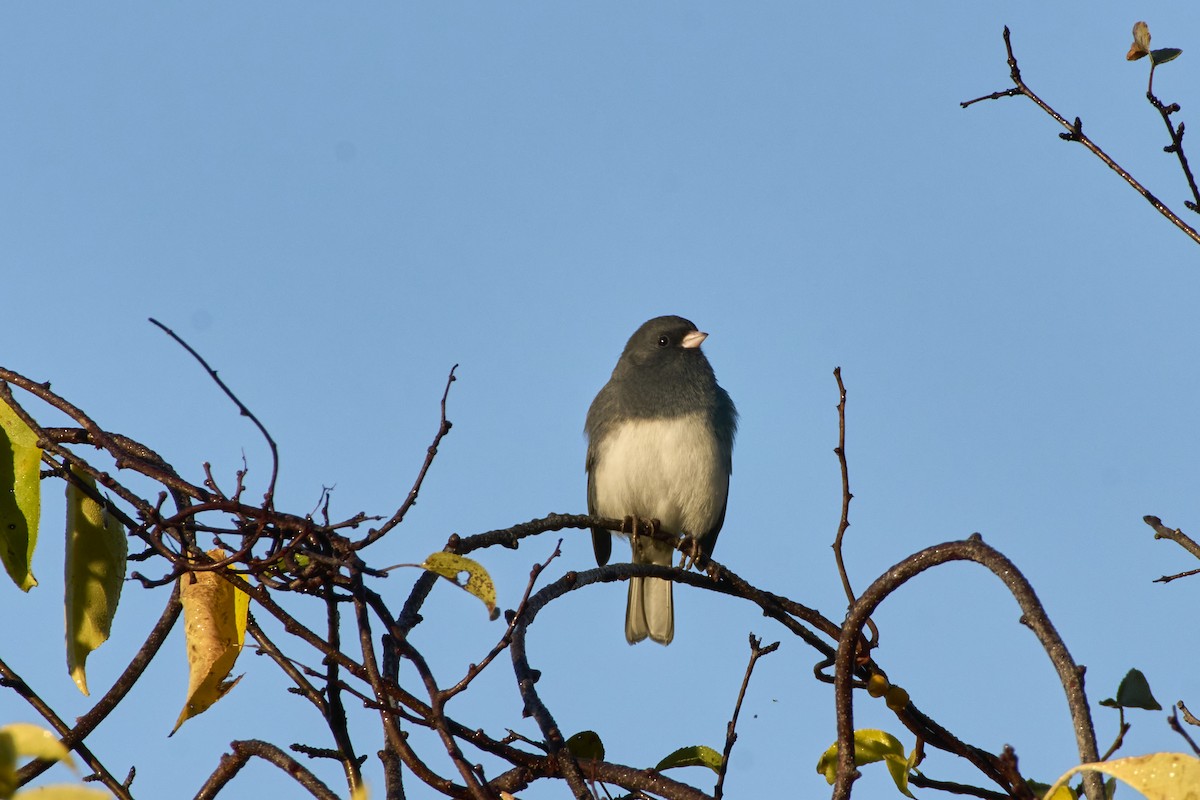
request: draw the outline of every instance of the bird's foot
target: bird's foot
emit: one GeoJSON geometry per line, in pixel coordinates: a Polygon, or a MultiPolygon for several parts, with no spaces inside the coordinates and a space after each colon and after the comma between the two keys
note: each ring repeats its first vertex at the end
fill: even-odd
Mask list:
{"type": "Polygon", "coordinates": [[[681,555],[680,567],[686,571],[690,571],[693,567],[698,565],[703,568],[706,559],[700,544],[696,538],[688,534],[683,534],[678,545],[681,555]]]}
{"type": "Polygon", "coordinates": [[[640,520],[636,515],[629,515],[624,517],[621,532],[631,536],[631,541],[635,541],[639,534],[640,520]]]}

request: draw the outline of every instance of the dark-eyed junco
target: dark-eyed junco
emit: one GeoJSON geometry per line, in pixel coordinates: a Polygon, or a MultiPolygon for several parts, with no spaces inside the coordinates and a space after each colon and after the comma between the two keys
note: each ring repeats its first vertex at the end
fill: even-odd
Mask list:
{"type": "MultiPolygon", "coordinates": [[[[630,338],[610,378],[591,404],[585,426],[587,438],[588,508],[591,515],[622,519],[628,516],[658,521],[665,532],[692,534],[704,555],[711,555],[725,516],[737,413],[729,394],[717,384],[713,370],[699,347],[706,337],[691,321],[674,315],[647,320],[630,338]]],[[[634,577],[629,581],[625,633],[631,645],[648,637],[664,645],[672,642],[674,631],[672,584],[667,579],[634,577]]],[[[671,546],[644,536],[633,539],[633,562],[671,566],[673,553],[671,546]]],[[[612,532],[593,527],[593,543],[598,564],[606,564],[612,552],[612,532]]]]}

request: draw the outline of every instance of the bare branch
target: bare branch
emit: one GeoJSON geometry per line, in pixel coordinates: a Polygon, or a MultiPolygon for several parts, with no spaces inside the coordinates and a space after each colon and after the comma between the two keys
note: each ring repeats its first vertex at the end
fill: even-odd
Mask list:
{"type": "Polygon", "coordinates": [[[285,752],[272,744],[258,740],[243,740],[231,742],[231,754],[223,755],[218,766],[196,795],[194,800],[213,800],[238,773],[252,757],[258,757],[276,766],[319,800],[340,800],[333,792],[310,771],[285,752]]]}
{"type": "Polygon", "coordinates": [[[732,749],[737,738],[736,727],[742,705],[754,667],[759,658],[774,652],[779,648],[780,642],[776,642],[765,647],[761,647],[761,640],[750,633],[749,640],[751,654],[736,702],[733,714],[727,726],[726,740],[718,776],[713,795],[714,800],[720,800],[723,796],[723,788],[732,749]]]}
{"type": "Polygon", "coordinates": [[[961,107],[966,108],[982,101],[1022,95],[1028,98],[1068,131],[1059,136],[1067,141],[1077,142],[1083,145],[1123,179],[1161,214],[1198,244],[1200,244],[1200,233],[1186,223],[1168,207],[1083,133],[1081,121],[1077,116],[1073,122],[1069,121],[1032,91],[1022,78],[1012,47],[1010,30],[1006,25],[1002,33],[1007,55],[1007,62],[1010,68],[1010,77],[1014,84],[1012,88],[960,103],[961,107]]]}
{"type": "Polygon", "coordinates": [[[437,453],[442,440],[452,428],[452,423],[448,421],[446,414],[447,401],[451,385],[456,379],[455,372],[458,366],[456,363],[450,370],[440,404],[441,411],[438,429],[431,444],[427,449],[426,457],[410,491],[403,503],[390,519],[377,529],[370,530],[367,536],[354,544],[355,549],[360,549],[369,545],[376,541],[402,522],[410,508],[416,503],[421,487],[437,453]]]}
{"type": "MultiPolygon", "coordinates": [[[[858,776],[854,761],[852,689],[851,680],[857,639],[866,620],[886,597],[913,577],[931,568],[950,561],[969,560],[985,566],[1000,578],[1020,605],[1022,612],[1021,622],[1031,629],[1038,638],[1055,668],[1065,691],[1073,721],[1081,763],[1099,760],[1089,706],[1083,686],[1084,669],[1076,664],[1045,612],[1032,587],[1011,561],[984,543],[976,533],[966,541],[949,542],[922,550],[893,566],[870,586],[850,610],[839,641],[835,673],[838,737],[838,774],[833,797],[837,800],[848,799],[851,785],[858,776]]],[[[994,779],[1008,771],[1004,765],[982,758],[981,750],[975,752],[972,762],[994,779]]],[[[1102,783],[1096,773],[1088,773],[1083,780],[1090,800],[1103,800],[1102,783]]],[[[1000,781],[1001,787],[1010,791],[1020,787],[1027,794],[1029,789],[1000,781]]]]}

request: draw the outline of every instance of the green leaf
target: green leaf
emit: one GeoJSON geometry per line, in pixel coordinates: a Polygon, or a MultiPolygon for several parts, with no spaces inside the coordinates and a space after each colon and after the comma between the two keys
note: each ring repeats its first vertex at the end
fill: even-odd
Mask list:
{"type": "Polygon", "coordinates": [[[496,594],[493,581],[483,566],[472,559],[439,550],[427,557],[421,566],[425,569],[440,575],[481,600],[487,608],[491,619],[495,619],[499,615],[495,604],[496,594]],[[459,577],[465,573],[467,577],[464,583],[459,577]]]}
{"type": "Polygon", "coordinates": [[[605,756],[605,749],[602,741],[598,734],[593,731],[585,730],[575,734],[566,741],[566,746],[570,753],[577,758],[597,760],[603,760],[605,756]]]}
{"type": "Polygon", "coordinates": [[[1161,48],[1150,51],[1151,63],[1155,66],[1169,62],[1181,56],[1182,50],[1177,48],[1161,48]]]}
{"type": "Polygon", "coordinates": [[[715,772],[719,772],[723,756],[712,748],[702,745],[695,745],[678,749],[663,759],[654,768],[659,771],[670,768],[692,766],[703,766],[707,767],[715,772]]]}
{"type": "Polygon", "coordinates": [[[1137,708],[1149,710],[1161,710],[1161,706],[1153,696],[1144,674],[1139,670],[1135,668],[1130,670],[1120,683],[1115,700],[1110,698],[1101,701],[1100,704],[1108,707],[1137,708]]]}
{"type": "Polygon", "coordinates": [[[23,592],[38,584],[31,571],[31,560],[36,546],[40,509],[39,469],[42,452],[36,445],[37,436],[6,403],[0,403],[0,557],[9,576],[23,592]]]}
{"type": "MultiPolygon", "coordinates": [[[[123,525],[107,511],[107,505],[96,501],[73,482],[67,482],[67,507],[65,574],[66,639],[68,670],[82,693],[88,694],[85,667],[87,656],[108,639],[122,590],[126,567],[128,544],[123,525]]],[[[96,481],[72,468],[74,475],[84,484],[94,490],[96,481]]]]}

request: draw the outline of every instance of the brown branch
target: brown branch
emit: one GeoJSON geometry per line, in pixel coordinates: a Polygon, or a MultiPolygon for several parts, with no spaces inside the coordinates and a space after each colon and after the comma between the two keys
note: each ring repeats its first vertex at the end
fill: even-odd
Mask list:
{"type": "MultiPolygon", "coordinates": [[[[454,783],[438,774],[423,761],[409,744],[407,735],[401,732],[394,709],[391,687],[395,683],[385,679],[379,668],[372,638],[370,620],[365,610],[369,604],[379,614],[390,629],[394,624],[380,597],[363,586],[360,577],[356,576],[354,590],[356,618],[367,681],[372,688],[377,701],[376,706],[381,716],[387,747],[380,755],[386,766],[392,758],[397,758],[412,770],[413,774],[427,785],[446,796],[467,798],[472,796],[471,789],[454,783]]],[[[425,713],[421,714],[420,723],[430,728],[434,726],[432,718],[433,710],[430,706],[425,713]]]]}
{"type": "Polygon", "coordinates": [[[1118,706],[1119,718],[1118,732],[1113,742],[1106,751],[1100,758],[1099,761],[1107,761],[1123,744],[1125,736],[1131,728],[1131,724],[1125,720],[1124,711],[1123,707],[1118,706]]]}
{"type": "Polygon", "coordinates": [[[1166,539],[1174,542],[1196,558],[1200,560],[1200,544],[1179,529],[1172,529],[1166,526],[1158,516],[1148,515],[1143,517],[1143,521],[1155,530],[1154,539],[1166,539]]]}
{"type": "Polygon", "coordinates": [[[1074,122],[1070,122],[1034,93],[1022,78],[1012,47],[1010,29],[1005,25],[1003,34],[1010,74],[1014,87],[960,103],[961,108],[965,108],[982,101],[1022,95],[1027,97],[1069,132],[1060,135],[1064,140],[1077,142],[1083,145],[1123,179],[1161,214],[1198,244],[1200,244],[1200,233],[1186,223],[1099,147],[1096,143],[1083,133],[1081,120],[1076,116],[1074,122]]]}
{"type": "Polygon", "coordinates": [[[364,538],[353,545],[355,549],[361,549],[375,542],[402,522],[410,508],[415,504],[424,480],[432,464],[442,440],[452,428],[452,423],[448,421],[446,413],[447,401],[451,385],[456,379],[455,372],[458,366],[456,363],[450,370],[440,404],[440,417],[438,429],[431,444],[427,449],[426,456],[412,487],[403,503],[390,519],[377,529],[370,530],[364,538]]]}
{"type": "Polygon", "coordinates": [[[399,643],[401,654],[413,664],[425,687],[431,701],[429,715],[427,719],[433,729],[439,736],[447,753],[457,769],[472,797],[478,800],[489,800],[492,795],[484,786],[463,753],[448,726],[445,711],[446,696],[439,688],[431,670],[421,653],[406,640],[399,643]]]}
{"type": "Polygon", "coordinates": [[[293,661],[283,654],[279,648],[266,634],[250,611],[247,618],[247,631],[254,639],[260,653],[268,656],[295,685],[292,691],[310,702],[324,718],[328,713],[324,697],[307,679],[293,661]]]}
{"type": "MultiPolygon", "coordinates": [[[[838,571],[847,600],[848,606],[853,604],[856,600],[844,563],[842,547],[844,535],[849,526],[849,507],[853,496],[850,489],[845,443],[846,435],[846,419],[845,415],[847,394],[839,366],[833,369],[839,392],[839,402],[837,406],[839,425],[838,444],[834,451],[838,458],[842,484],[842,503],[840,519],[833,547],[838,571]]],[[[879,637],[879,631],[873,620],[868,620],[867,624],[871,632],[871,637],[863,653],[867,652],[877,644],[879,637]]]]}
{"type": "MultiPolygon", "coordinates": [[[[89,711],[75,720],[75,726],[63,730],[55,726],[65,747],[78,750],[84,741],[95,729],[122,701],[140,678],[158,652],[178,618],[181,610],[177,589],[172,591],[162,614],[133,658],[111,687],[93,706],[89,711]]],[[[35,759],[18,770],[18,783],[24,785],[51,767],[53,762],[35,759]]],[[[3,683],[11,686],[29,702],[38,697],[26,683],[5,667],[0,669],[4,677],[3,683]]],[[[54,725],[50,717],[45,718],[54,725]]]]}
{"type": "Polygon", "coordinates": [[[1178,718],[1178,710],[1183,709],[1186,718],[1191,716],[1188,712],[1182,701],[1180,701],[1177,708],[1172,708],[1172,713],[1168,718],[1168,725],[1185,740],[1196,755],[1200,757],[1200,748],[1183,727],[1178,718]]]}
{"type": "Polygon", "coordinates": [[[251,758],[257,756],[279,768],[318,800],[339,800],[336,794],[305,767],[285,752],[272,744],[258,740],[243,740],[231,742],[231,754],[223,755],[218,766],[195,796],[195,800],[213,800],[240,771],[251,758]]]}
{"type": "MultiPolygon", "coordinates": [[[[11,688],[42,716],[59,735],[62,740],[71,733],[71,728],[26,682],[0,658],[0,686],[11,688]]],[[[115,778],[83,742],[75,742],[72,747],[103,784],[121,800],[133,800],[127,787],[115,778]]],[[[25,781],[32,779],[34,772],[27,777],[24,769],[18,772],[18,785],[23,785],[25,781]]],[[[42,765],[39,760],[33,764],[42,765]]],[[[39,771],[45,770],[44,765],[39,771]]]]}
{"type": "Polygon", "coordinates": [[[1171,119],[1171,115],[1179,111],[1180,107],[1177,102],[1165,106],[1152,90],[1153,71],[1155,66],[1152,61],[1150,83],[1147,93],[1147,99],[1155,109],[1159,112],[1171,139],[1171,144],[1163,148],[1165,153],[1174,153],[1177,157],[1193,197],[1193,201],[1185,201],[1185,205],[1194,212],[1200,211],[1200,190],[1197,185],[1184,150],[1183,141],[1185,130],[1185,124],[1181,121],[1178,126],[1174,125],[1171,119]]]}
{"type": "Polygon", "coordinates": [[[466,675],[456,684],[442,691],[442,702],[447,702],[456,695],[466,690],[472,681],[482,673],[498,655],[510,646],[515,625],[527,605],[531,594],[541,573],[557,558],[561,556],[562,539],[559,539],[552,554],[543,562],[535,564],[531,569],[529,579],[524,593],[516,609],[507,614],[508,625],[500,639],[478,664],[469,664],[466,675]]]}
{"type": "MultiPolygon", "coordinates": [[[[871,584],[848,614],[839,642],[835,672],[835,691],[838,733],[838,773],[833,796],[837,800],[847,800],[853,782],[859,776],[854,763],[852,679],[857,639],[865,622],[883,600],[900,586],[924,571],[949,561],[970,560],[985,566],[1000,578],[1022,609],[1021,621],[1035,633],[1055,668],[1065,691],[1073,721],[1081,763],[1098,761],[1095,735],[1083,682],[1084,669],[1076,664],[1045,612],[1032,587],[1013,563],[998,551],[988,546],[976,533],[967,540],[946,543],[927,548],[899,562],[871,584]]],[[[973,750],[966,756],[988,776],[1019,797],[1032,797],[1028,789],[1005,778],[1016,769],[973,750]]],[[[1103,786],[1097,774],[1091,772],[1083,778],[1090,800],[1103,799],[1103,786]]]]}
{"type": "Polygon", "coordinates": [[[761,640],[750,633],[749,638],[751,653],[732,716],[727,726],[726,740],[717,779],[713,794],[714,800],[720,800],[723,796],[723,788],[732,749],[737,738],[736,728],[737,722],[753,669],[758,659],[777,650],[780,645],[778,641],[765,647],[761,647],[761,640]]]}
{"type": "Polygon", "coordinates": [[[909,785],[921,788],[929,788],[953,794],[982,798],[982,800],[1009,800],[1011,794],[998,792],[960,783],[933,779],[916,772],[909,774],[909,785]]]}
{"type": "MultiPolygon", "coordinates": [[[[362,785],[360,763],[351,740],[345,709],[343,705],[339,665],[334,661],[327,661],[325,678],[326,722],[336,745],[349,788],[353,791],[362,785]]],[[[327,629],[327,640],[331,648],[341,650],[340,614],[334,588],[331,584],[326,584],[323,594],[326,607],[327,629]]]]}
{"type": "Polygon", "coordinates": [[[272,457],[272,468],[268,488],[264,497],[265,508],[273,508],[275,488],[279,470],[279,458],[277,445],[263,424],[223,381],[218,374],[195,349],[172,330],[154,318],[149,318],[150,322],[159,328],[180,345],[205,369],[209,376],[237,407],[241,415],[250,419],[267,441],[272,457]]]}

